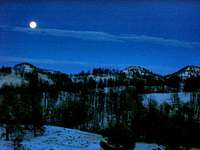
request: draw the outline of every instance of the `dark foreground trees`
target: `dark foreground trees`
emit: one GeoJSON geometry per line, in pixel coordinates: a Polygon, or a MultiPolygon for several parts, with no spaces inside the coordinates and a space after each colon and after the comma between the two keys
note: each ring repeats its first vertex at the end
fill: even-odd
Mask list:
{"type": "Polygon", "coordinates": [[[43,119],[41,105],[41,93],[39,88],[37,75],[33,74],[29,76],[29,84],[27,85],[23,85],[19,87],[8,86],[4,86],[0,91],[1,95],[0,106],[0,122],[1,126],[5,128],[5,134],[6,140],[10,140],[11,135],[14,135],[11,137],[18,137],[18,135],[22,135],[23,137],[23,134],[26,129],[31,129],[33,132],[35,137],[39,131],[42,131],[43,119]]]}
{"type": "Polygon", "coordinates": [[[41,99],[42,101],[42,92],[40,88],[40,83],[38,78],[38,74],[36,73],[31,73],[28,78],[29,80],[29,84],[27,88],[27,92],[26,93],[29,98],[27,101],[28,101],[31,107],[30,109],[30,113],[31,119],[29,121],[31,122],[29,122],[33,127],[34,136],[38,135],[37,134],[37,131],[41,131],[43,130],[42,127],[44,122],[43,117],[42,107],[41,103],[42,105],[41,99]]]}
{"type": "Polygon", "coordinates": [[[101,147],[105,149],[106,150],[133,150],[135,146],[136,138],[135,140],[134,134],[130,128],[124,124],[118,124],[109,127],[103,131],[103,135],[108,139],[105,140],[100,142],[101,147]]]}
{"type": "Polygon", "coordinates": [[[195,117],[195,111],[194,107],[197,107],[190,102],[185,103],[178,100],[177,101],[175,96],[171,103],[166,102],[160,105],[158,105],[155,101],[151,100],[147,106],[142,109],[141,110],[142,113],[138,114],[133,120],[132,129],[133,129],[136,136],[137,141],[140,141],[154,143],[158,143],[169,146],[173,149],[177,149],[180,145],[185,147],[187,148],[196,147],[200,147],[199,141],[200,129],[200,124],[199,120],[200,118],[195,117]]]}
{"type": "Polygon", "coordinates": [[[187,79],[184,81],[184,91],[194,91],[192,92],[200,90],[200,77],[191,77],[187,79]]]}
{"type": "Polygon", "coordinates": [[[62,108],[60,113],[62,114],[61,120],[61,124],[66,127],[70,127],[72,128],[77,127],[82,124],[83,124],[90,119],[90,115],[88,113],[88,108],[89,110],[88,104],[87,106],[84,102],[72,101],[68,101],[70,102],[65,102],[64,106],[62,108]]]}
{"type": "Polygon", "coordinates": [[[0,103],[0,122],[5,129],[5,133],[4,133],[6,137],[6,140],[9,140],[9,135],[11,134],[13,127],[14,129],[13,123],[15,121],[16,121],[14,114],[15,114],[14,104],[15,106],[16,95],[14,93],[14,87],[10,87],[6,86],[5,87],[1,89],[1,93],[3,94],[3,98],[0,103]]]}

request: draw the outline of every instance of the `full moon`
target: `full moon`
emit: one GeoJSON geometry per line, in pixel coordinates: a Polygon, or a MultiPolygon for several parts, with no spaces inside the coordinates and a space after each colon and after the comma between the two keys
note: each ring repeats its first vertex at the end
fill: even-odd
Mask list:
{"type": "Polygon", "coordinates": [[[37,27],[37,23],[35,21],[31,21],[29,24],[29,27],[33,29],[35,29],[37,27]]]}

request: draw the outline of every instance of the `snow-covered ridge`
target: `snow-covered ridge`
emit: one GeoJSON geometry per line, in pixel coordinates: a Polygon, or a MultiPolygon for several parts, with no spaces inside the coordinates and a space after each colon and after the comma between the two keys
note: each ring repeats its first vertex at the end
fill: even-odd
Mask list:
{"type": "MultiPolygon", "coordinates": [[[[124,74],[127,80],[139,77],[139,78],[143,78],[152,77],[156,79],[161,79],[166,77],[177,76],[181,77],[182,79],[186,79],[190,77],[200,77],[200,67],[194,66],[187,66],[181,69],[174,73],[164,76],[157,74],[148,69],[144,68],[140,66],[131,66],[122,70],[114,71],[108,69],[104,69],[105,72],[105,70],[109,73],[98,74],[94,75],[94,74],[81,75],[81,74],[77,75],[77,74],[67,76],[71,78],[72,82],[83,82],[85,77],[86,76],[88,80],[91,78],[97,82],[104,81],[104,82],[110,80],[117,80],[120,75],[124,74]]],[[[9,74],[1,74],[1,71],[0,74],[0,86],[1,88],[4,84],[17,86],[27,82],[24,78],[23,74],[27,73],[31,73],[35,72],[38,73],[38,76],[40,80],[46,82],[50,84],[54,83],[50,75],[62,73],[57,71],[52,71],[44,69],[41,69],[36,67],[31,64],[27,63],[21,63],[16,65],[11,69],[11,73],[9,74]]]]}
{"type": "Polygon", "coordinates": [[[23,73],[21,72],[26,73],[31,73],[38,68],[36,68],[36,67],[31,64],[27,63],[20,63],[22,64],[18,64],[13,67],[14,70],[18,73],[23,73]]]}
{"type": "Polygon", "coordinates": [[[167,77],[174,76],[178,76],[183,79],[185,80],[186,79],[192,77],[200,77],[200,67],[192,65],[188,66],[187,66],[181,69],[176,72],[169,75],[167,75],[167,77]]]}
{"type": "Polygon", "coordinates": [[[129,78],[133,78],[134,76],[137,77],[137,76],[142,77],[153,76],[151,77],[159,78],[163,76],[154,73],[148,69],[145,68],[140,66],[131,66],[129,67],[124,69],[123,71],[127,76],[129,78]]]}
{"type": "Polygon", "coordinates": [[[33,73],[35,71],[38,75],[38,76],[41,81],[48,82],[49,84],[53,84],[53,82],[50,78],[48,74],[48,73],[52,73],[45,70],[43,72],[43,70],[36,67],[31,64],[27,63],[16,64],[12,69],[11,67],[11,72],[8,74],[0,73],[0,87],[2,87],[4,85],[8,85],[19,86],[23,84],[24,83],[28,83],[28,81],[24,78],[24,74],[27,73],[33,73]]]}

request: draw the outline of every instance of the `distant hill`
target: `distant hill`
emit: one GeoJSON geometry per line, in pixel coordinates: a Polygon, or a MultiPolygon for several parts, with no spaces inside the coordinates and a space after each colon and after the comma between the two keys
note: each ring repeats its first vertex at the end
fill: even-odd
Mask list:
{"type": "Polygon", "coordinates": [[[139,66],[131,66],[121,71],[125,72],[123,73],[127,73],[126,74],[128,78],[140,77],[142,78],[149,77],[162,78],[162,76],[152,72],[152,71],[143,67],[139,66]]]}
{"type": "Polygon", "coordinates": [[[54,82],[52,79],[52,75],[55,78],[59,75],[65,76],[69,78],[74,82],[82,82],[86,79],[92,79],[97,82],[104,81],[104,82],[108,82],[108,80],[125,80],[128,82],[134,79],[134,78],[138,78],[146,80],[148,79],[159,80],[170,77],[177,76],[184,80],[191,77],[200,77],[200,67],[196,66],[186,66],[174,73],[164,76],[157,74],[148,69],[144,68],[140,66],[131,66],[127,68],[120,70],[114,70],[102,68],[94,69],[92,73],[84,73],[69,75],[57,71],[53,71],[46,69],[42,69],[35,66],[29,63],[24,62],[26,63],[22,63],[18,64],[11,68],[12,67],[4,67],[0,69],[0,86],[1,88],[4,84],[17,86],[18,85],[22,85],[20,84],[29,82],[25,79],[25,74],[33,73],[37,73],[40,80],[40,81],[45,82],[49,84],[54,84],[54,82]]]}
{"type": "Polygon", "coordinates": [[[200,68],[199,66],[189,65],[187,66],[186,66],[179,70],[174,73],[167,75],[166,77],[174,76],[178,76],[182,79],[184,80],[191,77],[200,77],[200,68]]]}

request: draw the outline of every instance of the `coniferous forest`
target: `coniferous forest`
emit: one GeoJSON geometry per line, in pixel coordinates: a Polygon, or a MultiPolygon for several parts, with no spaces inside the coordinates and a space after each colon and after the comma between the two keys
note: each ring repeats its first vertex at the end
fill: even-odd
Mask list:
{"type": "Polygon", "coordinates": [[[157,143],[166,147],[166,149],[174,150],[179,149],[189,149],[193,147],[200,147],[199,143],[200,127],[200,86],[199,88],[200,77],[197,71],[199,68],[195,66],[188,66],[173,74],[164,76],[158,75],[142,67],[134,67],[124,70],[120,70],[97,68],[90,72],[81,72],[78,74],[66,74],[59,72],[53,72],[38,68],[28,63],[23,63],[12,67],[2,67],[0,71],[2,83],[6,76],[13,75],[17,78],[22,78],[20,84],[12,83],[3,83],[0,89],[0,124],[4,131],[0,137],[6,140],[12,141],[16,149],[20,149],[20,143],[28,132],[35,136],[41,136],[45,130],[43,125],[53,125],[98,133],[104,136],[104,140],[100,142],[101,147],[105,149],[133,149],[136,142],[157,143]],[[156,98],[145,96],[149,94],[158,94],[167,94],[171,97],[167,100],[158,101],[156,98]],[[187,101],[179,93],[184,93],[189,94],[187,101]],[[186,71],[192,74],[190,76],[182,76],[186,71]]]}

